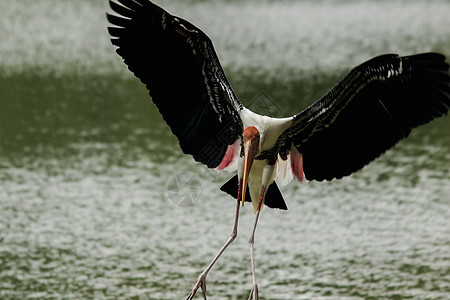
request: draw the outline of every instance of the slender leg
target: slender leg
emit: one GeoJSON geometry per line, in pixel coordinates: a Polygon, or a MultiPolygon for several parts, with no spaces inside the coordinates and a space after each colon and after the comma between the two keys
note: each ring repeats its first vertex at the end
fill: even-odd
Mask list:
{"type": "Polygon", "coordinates": [[[263,201],[266,188],[263,186],[261,191],[261,195],[259,201],[255,219],[253,230],[249,240],[250,248],[251,260],[252,276],[253,280],[252,289],[250,294],[248,300],[257,300],[259,299],[258,290],[258,286],[256,280],[255,266],[254,259],[254,241],[255,233],[260,213],[262,204],[263,201]]]}
{"type": "MultiPolygon", "coordinates": [[[[208,273],[222,254],[232,242],[236,239],[237,235],[238,221],[240,205],[240,196],[238,196],[237,201],[236,208],[236,212],[235,216],[234,225],[231,235],[205,270],[200,274],[196,283],[194,287],[189,295],[186,300],[192,300],[194,297],[198,289],[201,287],[204,299],[206,300],[206,277],[208,273]]],[[[241,191],[240,187],[238,194],[240,195],[241,191]]]]}

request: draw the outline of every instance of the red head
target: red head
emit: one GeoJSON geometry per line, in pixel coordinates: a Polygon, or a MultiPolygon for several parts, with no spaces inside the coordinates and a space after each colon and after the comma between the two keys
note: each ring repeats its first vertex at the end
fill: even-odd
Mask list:
{"type": "Polygon", "coordinates": [[[244,144],[247,142],[245,141],[250,141],[257,140],[257,141],[259,145],[260,136],[259,132],[257,128],[253,126],[250,126],[246,128],[243,133],[244,144]]]}

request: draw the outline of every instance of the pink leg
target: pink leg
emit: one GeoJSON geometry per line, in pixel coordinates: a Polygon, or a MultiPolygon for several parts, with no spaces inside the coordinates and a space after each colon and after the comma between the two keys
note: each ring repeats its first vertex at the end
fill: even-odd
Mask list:
{"type": "Polygon", "coordinates": [[[233,229],[231,235],[222,247],[217,254],[206,268],[199,276],[197,281],[194,287],[191,292],[188,296],[186,300],[190,300],[194,299],[194,297],[198,289],[201,288],[203,295],[204,299],[206,300],[206,277],[208,273],[214,265],[219,258],[231,243],[236,239],[237,235],[238,221],[240,205],[241,187],[241,181],[239,186],[234,223],[233,229]]]}
{"type": "Polygon", "coordinates": [[[261,209],[262,204],[264,197],[266,189],[264,185],[263,184],[261,191],[261,195],[259,201],[255,219],[253,230],[249,240],[251,256],[252,277],[253,279],[252,289],[250,294],[249,296],[249,300],[259,300],[258,290],[258,286],[256,280],[255,266],[254,259],[254,240],[256,228],[258,221],[261,209]]]}

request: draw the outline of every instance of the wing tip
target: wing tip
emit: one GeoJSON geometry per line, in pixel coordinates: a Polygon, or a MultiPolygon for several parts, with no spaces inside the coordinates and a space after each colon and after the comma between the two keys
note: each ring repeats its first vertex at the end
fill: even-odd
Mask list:
{"type": "Polygon", "coordinates": [[[124,28],[120,27],[108,27],[107,30],[108,28],[108,32],[112,37],[121,38],[119,37],[123,36],[124,28]]]}
{"type": "Polygon", "coordinates": [[[130,20],[129,18],[125,18],[121,16],[120,17],[118,16],[107,13],[106,12],[106,17],[109,23],[113,25],[121,27],[125,27],[129,24],[130,20]]]}
{"type": "Polygon", "coordinates": [[[116,13],[122,16],[128,17],[131,18],[135,12],[127,7],[119,4],[111,0],[109,2],[109,4],[110,8],[116,13]]]}
{"type": "MultiPolygon", "coordinates": [[[[115,0],[125,7],[130,10],[134,11],[145,5],[148,1],[149,2],[151,1],[133,0],[115,0]]],[[[112,0],[110,0],[110,4],[115,2],[112,1],[112,0]]],[[[119,4],[115,3],[116,4],[118,5],[119,4]]]]}
{"type": "Polygon", "coordinates": [[[424,52],[422,53],[405,56],[402,57],[402,59],[411,60],[417,62],[423,62],[428,63],[432,62],[445,63],[447,57],[443,54],[438,52],[424,52]]]}
{"type": "Polygon", "coordinates": [[[411,65],[418,77],[420,76],[421,83],[423,84],[423,89],[427,89],[430,97],[431,113],[429,122],[435,118],[447,115],[448,111],[450,108],[450,75],[449,71],[450,67],[446,60],[446,56],[443,54],[435,52],[430,52],[426,53],[422,53],[406,57],[404,58],[410,60],[411,65]]]}

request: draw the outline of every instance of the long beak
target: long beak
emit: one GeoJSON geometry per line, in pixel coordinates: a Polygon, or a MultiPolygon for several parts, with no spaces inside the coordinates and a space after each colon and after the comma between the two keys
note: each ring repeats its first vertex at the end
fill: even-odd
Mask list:
{"type": "Polygon", "coordinates": [[[252,141],[247,141],[244,145],[244,169],[243,173],[241,194],[242,200],[242,206],[244,206],[246,191],[247,186],[248,178],[256,152],[256,147],[259,146],[255,143],[250,142],[252,141]]]}

